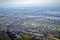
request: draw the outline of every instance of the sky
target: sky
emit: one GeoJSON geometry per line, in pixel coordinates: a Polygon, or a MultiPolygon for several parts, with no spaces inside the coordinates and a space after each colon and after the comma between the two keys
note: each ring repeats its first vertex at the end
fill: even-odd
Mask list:
{"type": "Polygon", "coordinates": [[[59,5],[60,4],[60,0],[0,0],[0,6],[22,6],[25,5],[23,6],[29,5],[27,6],[37,5],[41,6],[46,5],[59,5]]]}

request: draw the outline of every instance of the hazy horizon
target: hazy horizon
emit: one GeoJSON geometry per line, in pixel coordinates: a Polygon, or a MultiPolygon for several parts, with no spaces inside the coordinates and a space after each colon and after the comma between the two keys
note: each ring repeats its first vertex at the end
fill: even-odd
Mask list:
{"type": "Polygon", "coordinates": [[[41,6],[39,7],[44,6],[60,6],[60,0],[0,0],[0,7],[26,7],[37,6],[41,6]]]}

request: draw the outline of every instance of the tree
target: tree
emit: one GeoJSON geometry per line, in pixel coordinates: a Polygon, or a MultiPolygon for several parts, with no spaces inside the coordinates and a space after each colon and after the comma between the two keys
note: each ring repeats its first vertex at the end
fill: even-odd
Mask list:
{"type": "Polygon", "coordinates": [[[29,35],[24,34],[21,39],[22,40],[30,40],[31,39],[29,35]]]}

